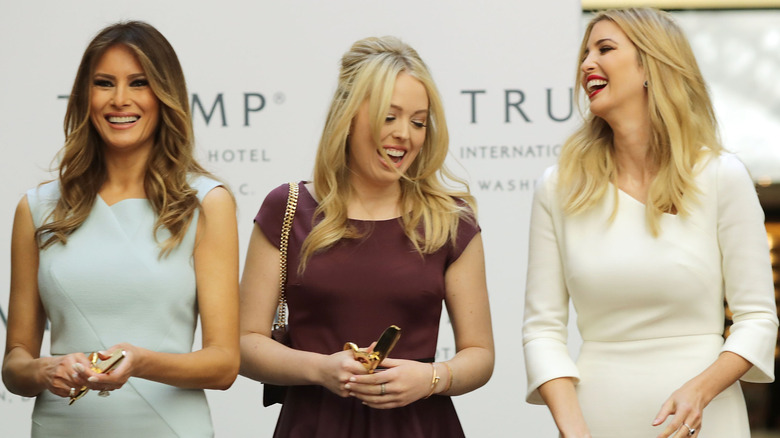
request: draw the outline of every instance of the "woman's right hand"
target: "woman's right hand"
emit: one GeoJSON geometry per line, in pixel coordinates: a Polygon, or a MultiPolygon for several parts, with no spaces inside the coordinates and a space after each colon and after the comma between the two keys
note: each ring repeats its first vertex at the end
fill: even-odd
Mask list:
{"type": "Polygon", "coordinates": [[[592,438],[590,433],[577,398],[575,386],[572,378],[566,377],[553,379],[548,381],[539,386],[538,391],[553,415],[554,420],[562,438],[592,438]]]}
{"type": "Polygon", "coordinates": [[[91,364],[87,358],[83,353],[73,353],[67,355],[48,358],[43,359],[44,363],[40,370],[42,379],[47,389],[54,394],[61,397],[69,397],[72,389],[79,389],[87,385],[87,379],[90,375],[85,376],[84,372],[91,373],[91,364]]]}
{"type": "Polygon", "coordinates": [[[344,350],[324,357],[320,367],[319,380],[319,384],[339,396],[345,398],[349,396],[350,391],[344,387],[354,375],[360,375],[367,374],[367,371],[360,361],[355,360],[353,352],[348,350],[344,350]]]}

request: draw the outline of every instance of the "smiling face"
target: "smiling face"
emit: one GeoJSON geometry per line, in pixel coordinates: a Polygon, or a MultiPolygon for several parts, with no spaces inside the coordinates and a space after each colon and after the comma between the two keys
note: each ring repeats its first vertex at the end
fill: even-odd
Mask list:
{"type": "Polygon", "coordinates": [[[640,64],[637,49],[618,25],[607,19],[596,22],[588,38],[581,66],[582,74],[582,85],[590,100],[590,109],[592,113],[609,121],[616,117],[628,116],[647,107],[644,71],[640,64]]]}
{"type": "Polygon", "coordinates": [[[366,184],[380,186],[399,182],[400,176],[408,170],[419,153],[426,137],[426,126],[428,119],[428,96],[425,88],[421,82],[408,74],[401,71],[396,78],[389,108],[379,134],[380,145],[376,144],[372,135],[368,98],[362,103],[353,121],[348,142],[349,153],[348,162],[352,184],[366,184]],[[383,156],[380,149],[385,151],[390,160],[389,164],[383,156]]]}
{"type": "Polygon", "coordinates": [[[92,84],[90,90],[90,118],[93,125],[98,132],[106,148],[124,151],[139,149],[151,149],[159,120],[159,101],[153,92],[146,77],[145,73],[132,50],[125,45],[114,45],[106,50],[97,63],[92,78],[92,84]]]}

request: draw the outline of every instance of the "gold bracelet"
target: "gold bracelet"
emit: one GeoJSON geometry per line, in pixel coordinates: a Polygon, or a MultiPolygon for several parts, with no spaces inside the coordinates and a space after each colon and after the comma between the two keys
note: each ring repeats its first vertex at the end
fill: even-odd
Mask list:
{"type": "Polygon", "coordinates": [[[451,367],[449,366],[447,362],[442,362],[448,370],[449,376],[447,385],[445,389],[442,393],[445,393],[451,389],[453,382],[453,375],[451,367]]]}
{"type": "Polygon", "coordinates": [[[440,379],[440,377],[438,376],[436,368],[434,363],[431,363],[432,369],[432,377],[431,386],[429,394],[425,397],[424,398],[426,399],[433,395],[435,389],[435,385],[437,384],[440,379]]]}

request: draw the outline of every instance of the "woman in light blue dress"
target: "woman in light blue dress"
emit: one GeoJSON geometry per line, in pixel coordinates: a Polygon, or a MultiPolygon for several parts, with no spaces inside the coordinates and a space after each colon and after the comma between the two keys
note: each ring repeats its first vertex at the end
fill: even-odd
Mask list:
{"type": "Polygon", "coordinates": [[[228,389],[238,372],[238,249],[234,200],[228,190],[215,180],[193,159],[193,137],[186,84],[176,55],[167,40],[149,24],[129,21],[104,28],[90,43],[79,67],[65,117],[66,138],[57,179],[28,191],[17,207],[13,228],[11,289],[3,381],[11,392],[36,399],[32,422],[33,437],[109,436],[113,437],[191,437],[214,436],[204,389],[228,389]],[[125,357],[114,370],[101,374],[93,371],[87,355],[97,350],[103,360],[116,351],[125,351],[125,357]],[[41,346],[47,319],[51,330],[51,357],[41,357],[41,346]],[[202,349],[191,351],[198,314],[202,324],[202,349]],[[83,387],[92,390],[76,400],[83,387]]]}

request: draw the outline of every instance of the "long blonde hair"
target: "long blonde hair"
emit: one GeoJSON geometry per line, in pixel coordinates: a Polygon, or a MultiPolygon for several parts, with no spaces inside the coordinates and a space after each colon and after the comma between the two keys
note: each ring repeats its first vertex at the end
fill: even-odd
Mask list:
{"type": "Polygon", "coordinates": [[[160,230],[167,229],[171,236],[160,244],[162,256],[168,253],[182,241],[195,212],[200,206],[195,190],[187,183],[190,175],[209,175],[196,161],[193,154],[194,145],[189,102],[184,76],[175,52],[163,35],[152,26],[144,22],[130,21],[111,25],[99,32],[87,47],[80,63],[68,103],[64,124],[66,141],[62,150],[59,171],[60,197],[54,209],[42,226],[35,231],[41,250],[57,242],[65,244],[70,234],[80,227],[91,211],[99,191],[107,176],[102,139],[90,120],[90,91],[95,67],[102,56],[111,46],[124,45],[134,52],[160,105],[160,120],[155,137],[155,142],[149,157],[144,182],[145,193],[158,216],[153,231],[155,238],[160,230]]]}
{"type": "Polygon", "coordinates": [[[347,216],[347,201],[351,193],[347,152],[350,127],[362,103],[369,98],[369,118],[373,137],[378,140],[381,127],[384,122],[398,73],[404,72],[420,81],[426,90],[429,102],[426,137],[419,154],[400,181],[401,191],[400,205],[404,207],[401,219],[405,233],[420,254],[435,252],[449,241],[455,243],[459,221],[463,218],[474,220],[472,210],[456,199],[460,198],[475,209],[475,200],[470,194],[467,183],[454,176],[444,164],[448,151],[449,138],[441,99],[428,69],[415,50],[395,37],[388,36],[379,38],[372,37],[359,40],[343,55],[337,89],[333,98],[316,155],[314,173],[314,188],[320,201],[315,213],[315,220],[319,220],[303,244],[299,272],[303,272],[308,260],[314,253],[328,248],[343,238],[359,238],[361,233],[349,224],[347,216]],[[465,188],[457,192],[448,187],[451,181],[465,188]]]}
{"type": "MultiPolygon", "coordinates": [[[[649,187],[645,218],[652,233],[658,236],[661,213],[672,212],[685,215],[698,190],[694,182],[696,164],[702,159],[719,154],[723,149],[719,138],[716,119],[707,88],[685,35],[668,13],[650,8],[610,9],[597,14],[588,24],[577,59],[583,59],[589,37],[595,24],[603,20],[613,21],[622,30],[637,49],[639,65],[644,68],[648,84],[647,90],[651,130],[650,154],[658,171],[649,187]]],[[[559,187],[566,213],[572,214],[583,211],[596,203],[605,195],[609,182],[613,182],[617,191],[612,130],[604,119],[588,113],[583,124],[563,145],[559,162],[559,187]]],[[[583,73],[578,65],[575,88],[578,106],[581,101],[583,73]]]]}

